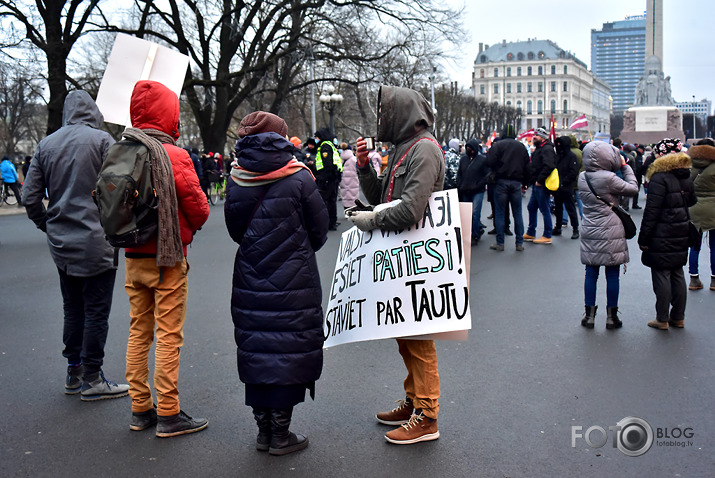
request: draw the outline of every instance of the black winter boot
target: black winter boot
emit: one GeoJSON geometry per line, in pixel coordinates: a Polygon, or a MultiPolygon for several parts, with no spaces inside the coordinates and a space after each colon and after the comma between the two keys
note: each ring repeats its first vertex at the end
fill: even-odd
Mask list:
{"type": "Polygon", "coordinates": [[[594,328],[596,311],[597,311],[597,306],[585,306],[585,313],[583,319],[582,317],[581,325],[587,328],[592,329],[594,328]]]}
{"type": "Polygon", "coordinates": [[[271,409],[263,407],[253,407],[253,413],[259,430],[256,441],[256,449],[259,451],[268,451],[270,447],[272,434],[271,423],[271,409]]]}
{"type": "Polygon", "coordinates": [[[301,435],[297,435],[289,431],[292,414],[292,407],[285,409],[271,409],[271,433],[272,433],[269,450],[270,455],[284,455],[304,449],[308,446],[308,437],[301,435]]]}
{"type": "Polygon", "coordinates": [[[617,314],[618,310],[618,307],[614,307],[610,308],[607,308],[607,316],[606,329],[614,329],[622,327],[622,321],[618,318],[617,314]]]}

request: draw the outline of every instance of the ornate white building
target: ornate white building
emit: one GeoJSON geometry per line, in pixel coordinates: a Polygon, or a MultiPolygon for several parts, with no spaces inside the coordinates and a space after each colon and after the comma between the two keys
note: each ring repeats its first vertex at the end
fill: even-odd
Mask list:
{"type": "Polygon", "coordinates": [[[558,132],[562,132],[578,117],[586,113],[591,132],[609,131],[611,106],[610,88],[606,83],[595,78],[583,62],[551,41],[530,39],[526,41],[502,43],[485,47],[481,44],[474,64],[473,87],[476,98],[520,109],[522,113],[521,131],[542,126],[548,128],[552,115],[558,132]]]}

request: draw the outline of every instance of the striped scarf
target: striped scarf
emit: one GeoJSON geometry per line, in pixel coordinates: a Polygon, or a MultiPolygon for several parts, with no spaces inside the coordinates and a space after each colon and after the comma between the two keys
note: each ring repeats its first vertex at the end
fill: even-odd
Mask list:
{"type": "Polygon", "coordinates": [[[167,134],[161,131],[153,129],[147,129],[127,128],[122,135],[126,138],[144,145],[150,150],[152,181],[158,197],[158,230],[156,263],[158,267],[174,267],[177,262],[182,262],[184,258],[180,232],[180,225],[178,215],[178,203],[172,165],[168,154],[162,144],[175,144],[175,140],[167,134]]]}

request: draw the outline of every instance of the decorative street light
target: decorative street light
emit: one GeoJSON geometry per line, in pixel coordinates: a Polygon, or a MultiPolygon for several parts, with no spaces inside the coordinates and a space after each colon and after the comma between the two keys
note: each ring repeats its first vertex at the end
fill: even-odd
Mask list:
{"type": "Polygon", "coordinates": [[[320,95],[319,99],[323,106],[323,108],[328,110],[329,116],[329,125],[331,134],[335,136],[334,119],[334,114],[335,110],[342,102],[344,98],[341,94],[334,93],[335,89],[331,84],[325,87],[326,94],[320,95]]]}

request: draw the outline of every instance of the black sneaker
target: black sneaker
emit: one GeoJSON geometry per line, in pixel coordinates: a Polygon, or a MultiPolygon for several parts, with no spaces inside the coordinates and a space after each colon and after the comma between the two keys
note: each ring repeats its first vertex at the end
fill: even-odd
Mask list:
{"type": "Polygon", "coordinates": [[[208,424],[208,420],[204,418],[200,418],[194,419],[186,414],[182,410],[180,413],[172,416],[158,416],[158,420],[156,428],[156,437],[171,437],[198,432],[206,428],[208,424]]]}
{"type": "Polygon", "coordinates": [[[72,395],[80,393],[82,388],[82,375],[83,371],[81,363],[80,365],[69,365],[67,369],[67,374],[64,389],[64,394],[72,395]]]}
{"type": "Polygon", "coordinates": [[[158,420],[156,410],[157,409],[153,408],[143,412],[132,412],[132,417],[130,425],[130,429],[136,431],[141,431],[153,426],[156,425],[158,420]]]}

